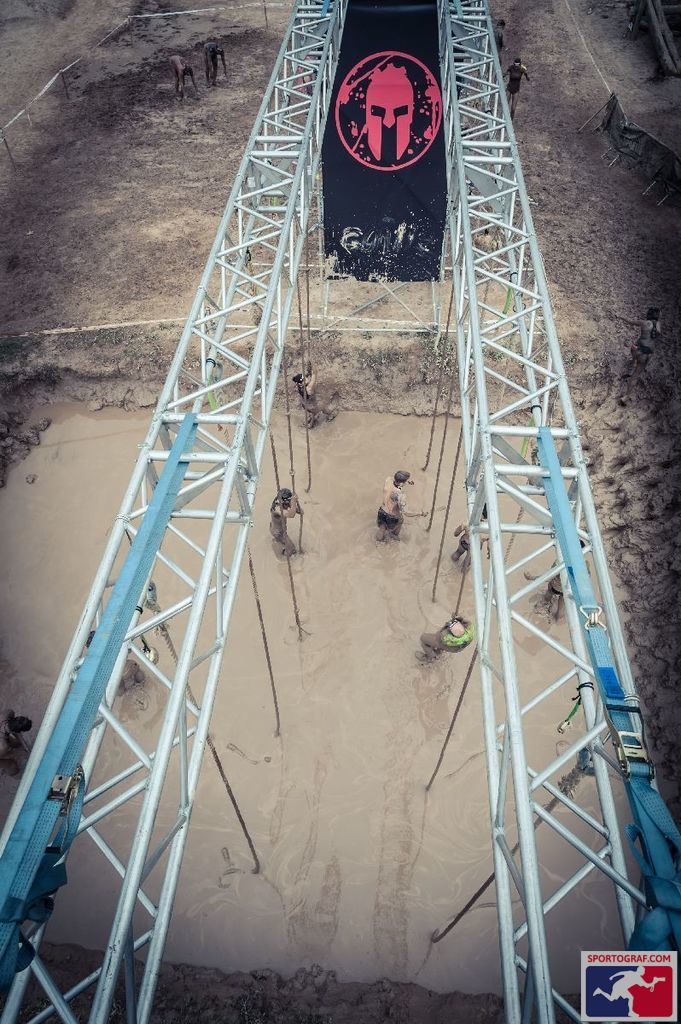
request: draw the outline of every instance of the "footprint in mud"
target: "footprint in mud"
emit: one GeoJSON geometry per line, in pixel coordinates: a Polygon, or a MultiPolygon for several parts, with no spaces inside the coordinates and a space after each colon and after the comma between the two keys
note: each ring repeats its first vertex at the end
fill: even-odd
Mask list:
{"type": "Polygon", "coordinates": [[[308,834],[292,887],[286,926],[290,942],[300,948],[308,948],[317,955],[320,946],[327,949],[334,937],[338,926],[338,909],[341,887],[340,867],[335,854],[326,866],[319,895],[313,908],[311,908],[310,875],[315,859],[318,841],[320,804],[322,792],[328,771],[327,760],[318,758],[314,765],[308,834]]]}
{"type": "Polygon", "coordinates": [[[231,875],[244,873],[241,869],[236,867],[233,863],[227,847],[223,847],[220,851],[225,864],[225,868],[219,878],[217,884],[219,888],[224,890],[231,888],[231,875]]]}

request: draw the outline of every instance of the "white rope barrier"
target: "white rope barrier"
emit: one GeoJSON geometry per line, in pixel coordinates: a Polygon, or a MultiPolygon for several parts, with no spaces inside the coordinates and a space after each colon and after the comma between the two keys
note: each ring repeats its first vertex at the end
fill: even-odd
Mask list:
{"type": "MultiPolygon", "coordinates": [[[[369,330],[373,333],[429,333],[433,329],[425,325],[420,325],[415,321],[355,316],[351,314],[343,317],[327,317],[330,322],[328,329],[334,331],[364,332],[369,330]],[[343,327],[342,324],[354,322],[360,325],[356,327],[343,327]],[[394,326],[382,328],[373,325],[386,324],[394,326]]],[[[143,326],[154,326],[166,324],[180,324],[186,322],[186,316],[179,317],[109,323],[81,326],[59,327],[47,329],[39,329],[16,334],[9,334],[0,328],[0,343],[4,340],[15,340],[34,337],[43,337],[67,334],[76,334],[143,326]]],[[[236,323],[232,325],[235,329],[245,329],[254,327],[252,323],[236,323]]],[[[323,320],[322,315],[311,313],[311,320],[323,320]]]]}
{"type": "MultiPolygon", "coordinates": [[[[264,8],[263,0],[258,0],[258,2],[253,2],[230,6],[215,6],[204,8],[185,11],[176,11],[134,15],[130,16],[130,20],[172,17],[180,15],[190,15],[221,11],[227,11],[231,12],[236,10],[248,8],[264,8]]],[[[292,4],[267,0],[266,8],[289,8],[292,4]]]]}

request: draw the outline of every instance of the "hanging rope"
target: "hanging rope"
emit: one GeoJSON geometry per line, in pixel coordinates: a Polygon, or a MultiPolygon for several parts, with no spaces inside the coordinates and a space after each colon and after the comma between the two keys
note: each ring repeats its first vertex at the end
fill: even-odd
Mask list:
{"type": "Polygon", "coordinates": [[[436,591],[444,545],[446,532],[449,518],[453,493],[462,445],[462,424],[460,427],[456,453],[454,466],[451,479],[442,532],[439,548],[435,574],[432,590],[432,601],[435,602],[436,598],[436,591]]]}
{"type": "MultiPolygon", "coordinates": [[[[289,453],[290,463],[291,490],[295,493],[295,473],[293,447],[291,416],[288,377],[288,367],[286,351],[284,348],[283,357],[283,371],[285,386],[285,399],[289,453]]],[[[300,516],[299,529],[298,548],[301,554],[302,552],[303,516],[300,516]]]]}
{"type": "MultiPolygon", "coordinates": [[[[298,631],[298,636],[300,642],[304,633],[310,635],[307,631],[303,629],[300,618],[291,564],[290,555],[286,546],[284,553],[285,553],[287,565],[292,598],[295,620],[298,631]]],[[[281,489],[277,457],[273,435],[270,430],[270,440],[277,492],[277,496],[279,496],[281,489]]]]}
{"type": "Polygon", "coordinates": [[[455,615],[459,614],[460,607],[466,576],[468,569],[467,567],[463,567],[462,573],[461,582],[455,608],[455,615]]]}
{"type": "Polygon", "coordinates": [[[295,494],[295,473],[293,447],[289,391],[288,374],[288,366],[286,350],[284,348],[283,355],[283,370],[285,389],[285,401],[290,465],[289,471],[291,479],[291,489],[295,494]]]}
{"type": "Polygon", "coordinates": [[[455,725],[462,706],[464,697],[471,678],[473,669],[478,653],[477,645],[471,659],[457,703],[436,765],[426,788],[426,792],[429,791],[437,775],[440,768],[455,725]]]}
{"type": "MultiPolygon", "coordinates": [[[[253,874],[259,874],[261,869],[260,862],[253,842],[233,791],[227,777],[210,733],[207,733],[207,743],[222,781],[232,805],[249,848],[254,863],[253,874]]],[[[164,622],[155,627],[164,640],[176,665],[178,656],[168,628],[164,622]]],[[[156,613],[160,613],[161,609],[156,600],[147,600],[148,607],[156,613]]],[[[191,687],[187,683],[187,693],[192,703],[199,707],[199,703],[192,691],[191,687]]]]}
{"type": "MultiPolygon", "coordinates": [[[[494,881],[495,877],[493,872],[470,898],[462,909],[448,925],[441,930],[437,929],[431,934],[431,942],[435,944],[444,939],[472,908],[478,900],[486,891],[494,881]]],[[[559,781],[558,786],[564,795],[571,797],[584,774],[578,769],[574,769],[559,781]]],[[[545,811],[550,814],[560,801],[558,797],[553,797],[545,807],[545,811]]],[[[511,856],[515,855],[519,848],[519,842],[514,845],[511,851],[511,856]]],[[[534,823],[535,831],[542,823],[544,819],[538,818],[534,823]]]]}
{"type": "Polygon", "coordinates": [[[305,246],[305,262],[306,268],[305,272],[306,282],[306,326],[308,353],[308,359],[311,364],[312,360],[312,348],[311,335],[310,312],[310,272],[309,249],[309,233],[306,231],[305,246]]]}
{"type": "Polygon", "coordinates": [[[257,609],[261,632],[272,692],[274,705],[276,722],[275,737],[280,737],[280,715],[278,697],[276,689],[266,632],[263,615],[250,548],[248,547],[248,553],[249,567],[255,601],[257,609]]]}
{"type": "Polygon", "coordinates": [[[427,533],[431,529],[433,520],[441,470],[448,430],[452,399],[457,376],[456,365],[454,365],[452,369],[451,379],[448,394],[444,425],[434,488],[430,514],[428,524],[426,528],[427,533]]]}
{"type": "Polygon", "coordinates": [[[433,415],[430,424],[430,436],[428,439],[428,449],[425,464],[420,468],[423,474],[428,469],[428,465],[433,444],[433,436],[435,432],[435,418],[437,415],[437,408],[439,405],[439,395],[442,384],[442,378],[444,375],[444,368],[446,364],[446,358],[450,349],[450,324],[452,320],[452,307],[454,303],[454,280],[452,283],[452,293],[450,296],[450,307],[446,316],[446,326],[444,329],[444,339],[442,347],[442,359],[437,377],[437,383],[435,386],[435,399],[433,403],[433,415]]]}
{"type": "Polygon", "coordinates": [[[309,435],[309,427],[308,404],[306,384],[305,345],[304,339],[300,285],[298,276],[296,279],[296,285],[298,305],[299,329],[301,364],[302,380],[305,397],[304,403],[305,413],[306,449],[307,456],[308,484],[306,488],[306,493],[310,492],[312,479],[311,470],[311,461],[309,435]]]}

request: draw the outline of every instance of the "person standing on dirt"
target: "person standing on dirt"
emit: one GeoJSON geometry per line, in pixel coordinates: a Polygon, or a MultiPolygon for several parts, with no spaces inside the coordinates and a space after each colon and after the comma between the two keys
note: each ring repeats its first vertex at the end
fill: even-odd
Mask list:
{"type": "Polygon", "coordinates": [[[297,495],[287,488],[282,488],[271,504],[270,532],[277,547],[281,549],[280,554],[291,556],[297,554],[297,548],[288,536],[287,527],[287,521],[298,515],[303,516],[303,511],[297,495]]]}
{"type": "Polygon", "coordinates": [[[404,484],[414,484],[410,479],[411,474],[407,471],[397,471],[393,476],[386,479],[384,486],[383,503],[379,508],[377,513],[378,541],[385,542],[389,535],[398,540],[406,511],[406,496],[403,492],[404,484]]]}
{"type": "Polygon", "coordinates": [[[498,52],[500,57],[504,44],[504,32],[506,24],[505,20],[500,19],[495,23],[494,34],[495,40],[498,52]]]}
{"type": "Polygon", "coordinates": [[[438,658],[443,652],[454,653],[459,653],[472,642],[475,636],[475,627],[470,621],[453,613],[451,617],[436,633],[423,633],[420,637],[421,651],[415,652],[418,660],[428,663],[438,658]]]}
{"type": "Polygon", "coordinates": [[[511,119],[514,119],[520,87],[523,76],[530,81],[527,69],[522,63],[521,58],[517,57],[507,70],[504,77],[508,77],[508,94],[509,98],[511,119]]]}
{"type": "Polygon", "coordinates": [[[31,748],[22,733],[27,732],[32,728],[32,721],[27,717],[15,715],[13,710],[0,711],[0,761],[7,762],[5,770],[8,774],[13,776],[17,774],[19,769],[14,752],[21,746],[27,753],[31,748]]]}
{"type": "Polygon", "coordinates": [[[337,413],[330,408],[329,404],[320,400],[317,390],[317,377],[310,361],[308,361],[304,379],[302,373],[295,374],[292,379],[296,385],[301,401],[301,405],[306,412],[309,429],[314,429],[321,414],[325,416],[327,420],[333,420],[337,413]]]}
{"type": "Polygon", "coordinates": [[[648,307],[645,320],[624,321],[633,326],[639,327],[639,338],[629,346],[632,357],[632,369],[629,379],[629,389],[634,380],[644,372],[660,335],[660,310],[656,307],[648,307]]]}
{"type": "Polygon", "coordinates": [[[206,84],[216,86],[218,63],[218,57],[220,57],[222,64],[225,78],[227,78],[224,49],[217,41],[211,41],[204,45],[206,84]]]}
{"type": "Polygon", "coordinates": [[[186,60],[179,55],[174,55],[170,57],[170,65],[173,71],[175,82],[175,90],[176,96],[179,95],[180,99],[184,99],[184,86],[186,77],[190,76],[197,98],[199,95],[195,80],[193,70],[186,60]]]}

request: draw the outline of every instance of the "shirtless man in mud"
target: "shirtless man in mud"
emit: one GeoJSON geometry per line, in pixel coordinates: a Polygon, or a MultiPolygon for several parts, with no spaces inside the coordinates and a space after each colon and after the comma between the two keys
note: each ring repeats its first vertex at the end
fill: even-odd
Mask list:
{"type": "Polygon", "coordinates": [[[475,627],[467,618],[453,614],[450,618],[436,633],[423,633],[420,638],[422,650],[416,652],[416,659],[428,663],[439,657],[443,652],[454,653],[460,652],[472,642],[475,636],[475,627]]]}
{"type": "Polygon", "coordinates": [[[197,98],[199,95],[192,68],[185,59],[178,55],[174,55],[170,57],[170,65],[174,75],[176,96],[179,95],[180,99],[184,100],[184,86],[186,77],[190,76],[197,98]]]}
{"type": "Polygon", "coordinates": [[[628,390],[630,390],[633,383],[646,369],[649,359],[653,352],[660,335],[660,310],[656,307],[648,307],[645,320],[625,320],[626,323],[639,329],[639,336],[637,340],[629,345],[632,358],[632,369],[629,379],[628,390]]]}
{"type": "Polygon", "coordinates": [[[307,415],[308,429],[314,429],[320,416],[324,415],[328,421],[333,420],[337,413],[329,408],[329,404],[320,400],[317,390],[317,377],[310,361],[308,361],[304,379],[302,373],[295,374],[292,379],[296,386],[301,400],[301,404],[307,415]]]}
{"type": "Polygon", "coordinates": [[[225,78],[227,78],[224,50],[223,46],[215,41],[209,41],[204,46],[205,72],[207,85],[211,85],[216,86],[218,63],[218,57],[220,57],[222,64],[225,78]]]}
{"type": "Polygon", "coordinates": [[[270,531],[278,551],[283,555],[294,556],[297,552],[297,548],[288,536],[287,527],[287,521],[298,515],[303,516],[303,511],[297,495],[287,488],[282,488],[273,501],[271,507],[270,531]]]}
{"type": "Polygon", "coordinates": [[[27,717],[15,715],[13,710],[0,711],[0,761],[6,762],[4,767],[7,774],[13,776],[18,773],[19,767],[16,760],[15,751],[21,746],[27,753],[31,748],[22,733],[27,732],[32,728],[32,721],[27,717]]]}
{"type": "Polygon", "coordinates": [[[406,471],[397,471],[393,476],[386,479],[384,486],[383,503],[379,508],[377,515],[377,525],[378,529],[377,540],[384,543],[388,536],[399,538],[400,533],[406,511],[406,496],[403,492],[404,484],[414,485],[410,478],[411,474],[406,471]]]}

